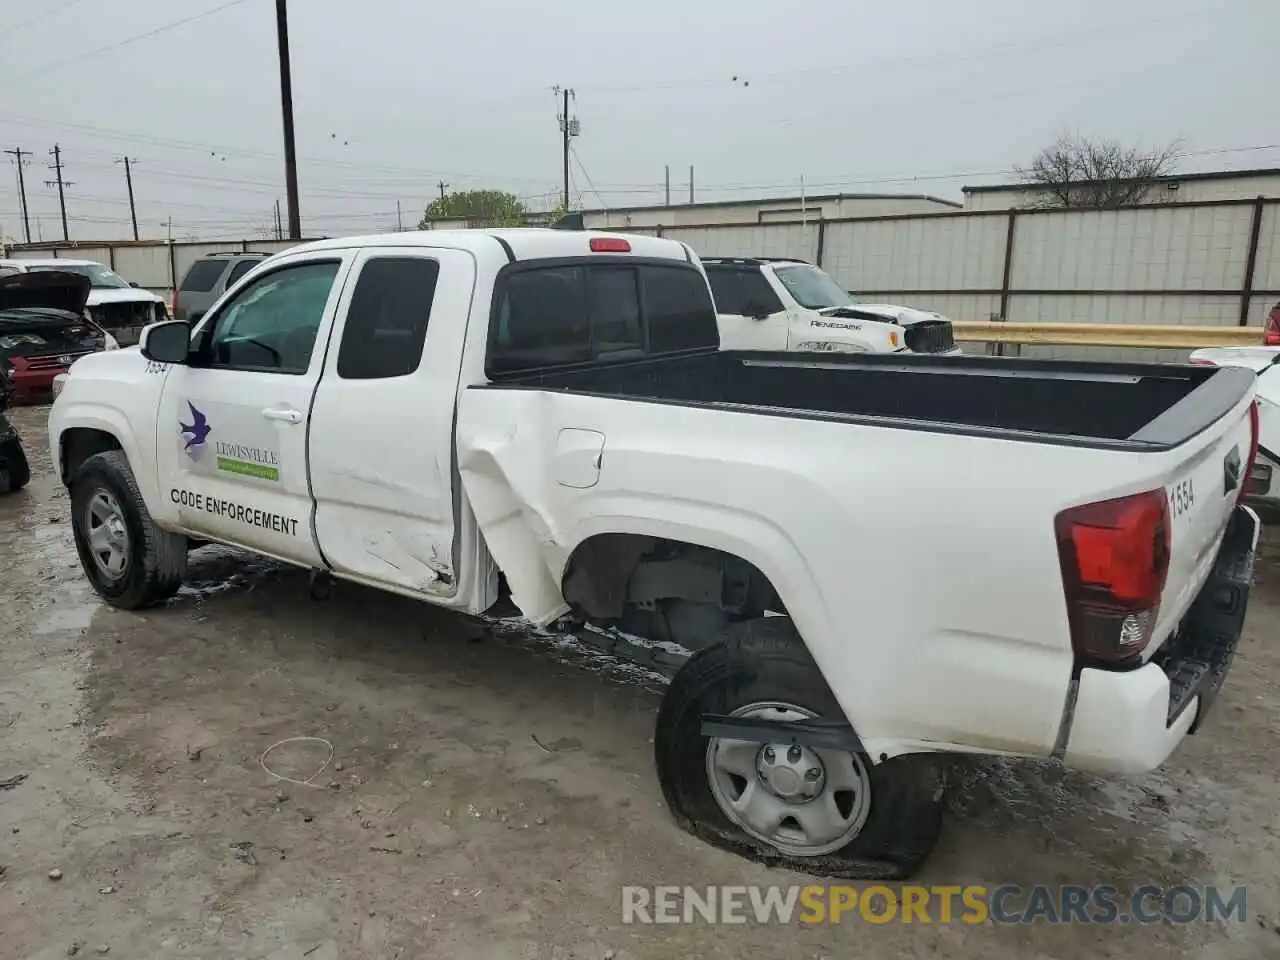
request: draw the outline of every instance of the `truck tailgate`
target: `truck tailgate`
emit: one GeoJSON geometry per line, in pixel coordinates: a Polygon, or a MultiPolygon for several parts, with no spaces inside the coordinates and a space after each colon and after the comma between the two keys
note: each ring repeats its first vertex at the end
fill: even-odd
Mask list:
{"type": "Polygon", "coordinates": [[[1218,424],[1194,437],[1169,454],[1174,458],[1163,479],[1170,524],[1169,566],[1156,627],[1146,654],[1150,655],[1177,627],[1209,575],[1231,515],[1239,497],[1253,441],[1253,398],[1241,403],[1218,424]]]}

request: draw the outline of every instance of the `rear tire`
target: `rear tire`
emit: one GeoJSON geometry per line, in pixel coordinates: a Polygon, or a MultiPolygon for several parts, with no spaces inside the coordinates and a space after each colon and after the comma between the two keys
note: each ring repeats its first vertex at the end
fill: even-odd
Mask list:
{"type": "Polygon", "coordinates": [[[187,538],[162,531],[150,516],[124,452],[112,449],[85,459],[71,482],[71,500],[74,537],[83,568],[95,591],[114,607],[131,610],[152,606],[174,596],[186,575],[187,538]]]}
{"type": "MultiPolygon", "coordinates": [[[[712,844],[754,860],[789,867],[811,874],[859,879],[904,879],[916,871],[935,845],[940,831],[943,801],[942,766],[930,755],[910,755],[872,765],[870,758],[852,756],[859,784],[853,793],[859,807],[846,812],[850,833],[833,833],[835,845],[848,835],[848,841],[832,851],[832,842],[811,845],[783,843],[787,851],[745,828],[726,812],[724,787],[713,783],[712,740],[701,733],[701,715],[759,711],[754,705],[788,705],[792,719],[802,714],[834,720],[845,716],[789,619],[772,616],[729,626],[720,641],[693,656],[673,681],[661,706],[655,738],[655,759],[664,797],[681,827],[712,844]]],[[[809,806],[826,799],[800,799],[792,808],[802,816],[786,819],[800,825],[809,806]]],[[[843,755],[827,753],[827,767],[843,755]]],[[[824,772],[822,790],[834,789],[824,772]]],[[[719,741],[716,750],[726,743],[741,745],[741,741],[719,741]]],[[[755,787],[764,788],[759,773],[755,787]]]]}

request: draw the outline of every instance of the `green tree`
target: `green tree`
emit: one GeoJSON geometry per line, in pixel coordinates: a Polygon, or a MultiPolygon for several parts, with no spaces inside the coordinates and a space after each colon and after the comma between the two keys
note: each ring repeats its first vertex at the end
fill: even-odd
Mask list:
{"type": "Polygon", "coordinates": [[[483,227],[521,226],[526,222],[527,210],[519,198],[513,194],[497,190],[475,190],[449,194],[432,201],[425,209],[419,228],[427,229],[434,220],[467,219],[474,226],[483,227]]]}

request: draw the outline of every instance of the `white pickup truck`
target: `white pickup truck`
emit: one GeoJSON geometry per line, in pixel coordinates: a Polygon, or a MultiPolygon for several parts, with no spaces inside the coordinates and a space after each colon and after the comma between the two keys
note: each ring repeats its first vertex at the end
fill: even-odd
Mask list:
{"type": "Polygon", "coordinates": [[[830,353],[877,353],[908,352],[951,355],[961,352],[954,342],[951,320],[940,314],[894,304],[860,302],[817,266],[796,259],[763,257],[702,258],[718,312],[722,349],[830,353]]]}
{"type": "Polygon", "coordinates": [[[52,460],[69,489],[75,539],[86,576],[108,603],[130,610],[163,601],[180,587],[192,545],[216,540],[327,574],[475,615],[493,608],[503,589],[533,624],[643,637],[655,648],[692,650],[666,693],[654,738],[657,772],[678,824],[729,850],[830,875],[902,877],[916,869],[939,833],[944,756],[969,752],[1055,758],[1085,770],[1131,772],[1155,768],[1203,718],[1230,665],[1244,617],[1259,524],[1238,501],[1256,440],[1252,371],[1226,368],[895,355],[833,356],[721,352],[707,277],[687,245],[659,238],[530,229],[408,233],[307,243],[253,268],[192,329],[176,320],[147,327],[139,347],[82,358],[66,376],[49,418],[52,460]]]}

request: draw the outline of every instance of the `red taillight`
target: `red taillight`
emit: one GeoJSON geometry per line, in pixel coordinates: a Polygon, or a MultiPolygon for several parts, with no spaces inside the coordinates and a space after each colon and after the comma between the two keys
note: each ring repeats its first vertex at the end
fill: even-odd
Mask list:
{"type": "Polygon", "coordinates": [[[1189,362],[1193,365],[1202,365],[1217,366],[1216,362],[1210,359],[1191,357],[1189,362]]]}
{"type": "Polygon", "coordinates": [[[1169,503],[1163,489],[1075,507],[1057,515],[1055,526],[1073,647],[1080,659],[1114,665],[1136,659],[1145,648],[1154,629],[1169,562],[1169,503]]]}
{"type": "Polygon", "coordinates": [[[1257,459],[1260,441],[1260,414],[1258,401],[1255,399],[1251,404],[1249,413],[1250,419],[1251,436],[1249,454],[1246,460],[1241,478],[1241,488],[1237,500],[1237,505],[1243,500],[1249,487],[1249,479],[1252,474],[1257,459]]]}
{"type": "Polygon", "coordinates": [[[1277,303],[1270,312],[1264,333],[1264,338],[1263,342],[1265,346],[1280,346],[1280,303],[1277,303]]]}
{"type": "Polygon", "coordinates": [[[631,253],[631,245],[627,239],[611,237],[592,237],[589,242],[589,247],[592,252],[599,253],[631,253]]]}

